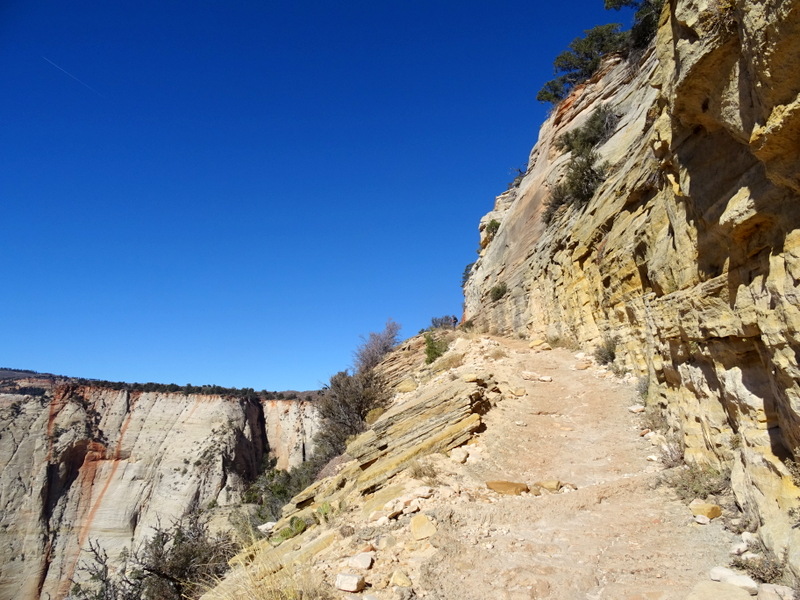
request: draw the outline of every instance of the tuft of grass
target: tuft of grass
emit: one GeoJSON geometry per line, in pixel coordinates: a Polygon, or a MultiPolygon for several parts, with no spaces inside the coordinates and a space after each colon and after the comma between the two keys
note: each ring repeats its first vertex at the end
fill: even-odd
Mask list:
{"type": "Polygon", "coordinates": [[[616,358],[616,350],[618,339],[615,337],[606,337],[598,347],[594,350],[594,356],[598,363],[602,365],[612,364],[616,358]]]}
{"type": "Polygon", "coordinates": [[[507,293],[508,289],[506,282],[501,282],[493,287],[490,291],[490,297],[492,301],[497,301],[503,297],[507,293]]]}
{"type": "Polygon", "coordinates": [[[407,471],[410,477],[420,480],[431,486],[437,485],[438,478],[438,474],[435,468],[429,462],[423,463],[415,458],[409,464],[407,471]]]}
{"type": "Polygon", "coordinates": [[[730,473],[729,469],[718,470],[710,466],[689,465],[672,473],[668,481],[681,499],[688,501],[698,498],[704,499],[711,495],[716,495],[726,492],[730,486],[730,473]]]}
{"type": "Polygon", "coordinates": [[[731,562],[731,566],[744,571],[753,578],[764,583],[778,583],[783,580],[788,560],[788,554],[784,553],[783,558],[779,560],[773,553],[769,551],[762,545],[759,549],[761,555],[757,558],[749,559],[745,559],[740,556],[732,558],[731,562]]]}
{"type": "MultiPolygon", "coordinates": [[[[790,458],[785,460],[785,464],[790,474],[792,481],[795,486],[800,487],[800,462],[790,458]]],[[[800,447],[798,447],[793,450],[793,456],[800,456],[800,447]]]]}

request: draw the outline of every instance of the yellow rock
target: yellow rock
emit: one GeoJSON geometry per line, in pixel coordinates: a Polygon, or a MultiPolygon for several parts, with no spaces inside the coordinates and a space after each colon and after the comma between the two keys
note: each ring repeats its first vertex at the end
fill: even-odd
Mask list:
{"type": "Polygon", "coordinates": [[[695,516],[701,515],[712,519],[722,516],[722,510],[720,506],[711,503],[699,502],[695,500],[689,506],[692,513],[695,516]]]}
{"type": "Polygon", "coordinates": [[[535,485],[542,489],[552,492],[557,492],[561,489],[562,485],[559,480],[543,480],[535,483],[535,485]]]}
{"type": "Polygon", "coordinates": [[[519,495],[524,492],[528,492],[529,488],[527,484],[500,480],[501,481],[491,481],[485,482],[488,488],[500,494],[513,495],[519,495]]]}
{"type": "Polygon", "coordinates": [[[425,514],[419,514],[411,519],[410,527],[412,538],[415,540],[421,540],[426,539],[434,535],[438,531],[435,525],[425,514]]]}
{"type": "Polygon", "coordinates": [[[400,570],[395,570],[392,574],[389,583],[390,586],[408,587],[412,587],[412,582],[404,572],[400,570]]]}

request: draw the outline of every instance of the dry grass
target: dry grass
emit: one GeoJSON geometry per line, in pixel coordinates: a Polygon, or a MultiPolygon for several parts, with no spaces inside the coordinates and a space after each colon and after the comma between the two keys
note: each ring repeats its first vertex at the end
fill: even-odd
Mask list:
{"type": "Polygon", "coordinates": [[[437,485],[438,481],[438,474],[433,465],[428,462],[424,463],[416,459],[410,461],[407,470],[408,475],[413,478],[420,480],[431,486],[437,485]]]}
{"type": "Polygon", "coordinates": [[[296,566],[278,569],[273,565],[260,562],[257,556],[251,565],[234,570],[224,579],[217,581],[215,586],[208,589],[205,597],[211,600],[334,600],[336,597],[333,589],[323,583],[318,576],[296,566]]]}
{"type": "Polygon", "coordinates": [[[690,501],[696,498],[704,499],[711,495],[717,495],[728,491],[730,483],[730,472],[726,469],[719,471],[710,466],[701,466],[692,465],[674,471],[667,481],[672,486],[679,497],[686,501],[690,501]]]}

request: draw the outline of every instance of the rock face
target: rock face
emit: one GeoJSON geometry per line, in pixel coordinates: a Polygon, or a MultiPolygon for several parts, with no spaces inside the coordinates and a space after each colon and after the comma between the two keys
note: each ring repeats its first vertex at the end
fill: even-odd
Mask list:
{"type": "Polygon", "coordinates": [[[465,316],[482,329],[591,346],[616,337],[617,365],[649,379],[649,404],[658,404],[681,437],[688,461],[730,466],[737,501],[761,522],[761,538],[780,557],[786,549],[792,570],[800,576],[800,534],[787,515],[800,494],[785,464],[800,457],[800,372],[797,358],[800,347],[800,77],[800,2],[793,0],[746,1],[678,0],[666,4],[655,45],[635,66],[612,58],[597,75],[560,104],[543,127],[520,186],[503,193],[481,224],[483,249],[465,289],[465,316]],[[563,177],[569,157],[554,144],[565,133],[582,125],[598,106],[608,106],[621,118],[613,134],[597,151],[611,166],[607,179],[586,206],[561,210],[546,227],[540,218],[551,189],[563,177]],[[509,291],[498,300],[491,300],[492,288],[504,282],[509,291]],[[484,227],[492,218],[501,224],[489,242],[484,227]]]}
{"type": "Polygon", "coordinates": [[[315,426],[311,404],[297,401],[266,401],[263,407],[257,400],[245,400],[213,395],[122,391],[66,383],[41,396],[0,395],[0,599],[64,598],[90,541],[99,543],[112,559],[124,549],[131,550],[151,535],[159,520],[166,525],[185,514],[192,505],[224,507],[237,502],[248,481],[255,476],[266,452],[270,449],[281,466],[295,465],[302,460],[315,426]]]}

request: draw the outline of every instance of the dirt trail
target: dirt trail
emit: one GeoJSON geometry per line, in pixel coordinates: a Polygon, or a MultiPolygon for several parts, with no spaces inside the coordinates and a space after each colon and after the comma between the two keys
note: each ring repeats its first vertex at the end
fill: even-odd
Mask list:
{"type": "Polygon", "coordinates": [[[705,526],[695,524],[687,507],[673,496],[669,489],[655,485],[662,468],[645,458],[655,450],[640,435],[639,417],[626,409],[637,401],[633,387],[602,375],[596,367],[577,371],[580,360],[564,349],[534,353],[522,341],[498,340],[507,355],[488,365],[497,382],[522,382],[525,395],[507,397],[485,416],[486,429],[469,448],[471,457],[462,465],[443,459],[436,462],[442,479],[473,493],[463,493],[432,511],[441,526],[433,544],[439,550],[420,567],[420,586],[436,597],[461,600],[553,598],[563,600],[683,600],[695,584],[707,579],[710,567],[727,563],[731,537],[716,520],[705,526]],[[555,479],[575,485],[578,490],[540,496],[504,496],[484,489],[488,479],[530,483],[555,479]],[[552,377],[552,382],[530,380],[532,374],[552,377]]]}

